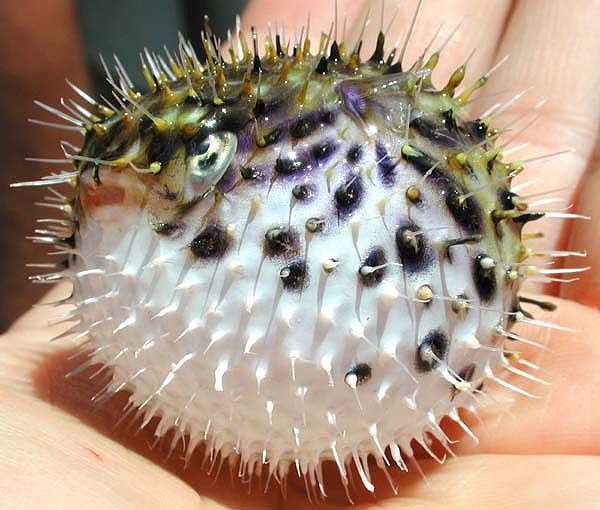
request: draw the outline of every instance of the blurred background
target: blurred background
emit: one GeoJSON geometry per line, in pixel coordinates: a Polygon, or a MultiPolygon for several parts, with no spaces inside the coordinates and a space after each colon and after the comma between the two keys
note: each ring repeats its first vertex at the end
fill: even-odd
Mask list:
{"type": "Polygon", "coordinates": [[[47,261],[46,248],[26,240],[36,226],[36,219],[47,215],[35,203],[45,195],[44,191],[30,188],[9,189],[11,182],[37,179],[60,167],[25,161],[26,157],[45,158],[63,158],[58,141],[67,140],[77,144],[81,139],[77,133],[46,128],[29,124],[28,118],[57,121],[33,104],[34,98],[55,107],[63,96],[73,97],[65,81],[67,77],[84,90],[98,94],[107,90],[98,53],[109,59],[116,54],[141,90],[147,90],[139,69],[139,51],[145,47],[158,52],[166,45],[171,49],[176,48],[179,31],[193,42],[195,48],[201,54],[199,40],[205,14],[209,16],[213,30],[218,37],[225,38],[227,28],[235,27],[235,16],[243,10],[247,0],[60,0],[56,1],[40,0],[1,0],[0,5],[0,18],[3,22],[0,38],[0,149],[2,168],[0,174],[0,310],[0,332],[4,330],[48,290],[48,286],[31,284],[26,277],[40,271],[26,268],[24,264],[47,261]]]}

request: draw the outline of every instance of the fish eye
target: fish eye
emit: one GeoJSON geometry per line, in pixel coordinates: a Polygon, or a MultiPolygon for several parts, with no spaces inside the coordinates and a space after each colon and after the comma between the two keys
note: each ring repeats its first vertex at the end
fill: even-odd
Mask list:
{"type": "Polygon", "coordinates": [[[233,133],[224,131],[209,134],[206,138],[196,144],[188,157],[187,163],[189,171],[189,178],[192,185],[196,188],[210,187],[217,183],[227,170],[236,153],[237,147],[237,138],[233,133]]]}

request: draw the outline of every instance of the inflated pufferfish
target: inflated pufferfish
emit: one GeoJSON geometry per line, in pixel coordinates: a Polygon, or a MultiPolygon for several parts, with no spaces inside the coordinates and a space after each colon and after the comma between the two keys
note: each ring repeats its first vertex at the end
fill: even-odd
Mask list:
{"type": "Polygon", "coordinates": [[[336,462],[344,486],[353,464],[367,490],[374,490],[366,460],[371,455],[381,467],[393,464],[406,471],[415,441],[431,453],[431,437],[449,445],[439,421],[447,415],[472,435],[457,411],[462,408],[474,410],[486,379],[508,384],[496,375],[511,367],[511,352],[504,346],[513,322],[531,317],[520,309],[518,291],[524,278],[537,270],[525,261],[530,252],[520,240],[523,223],[542,217],[510,190],[511,178],[523,169],[521,163],[505,163],[486,119],[468,119],[463,108],[472,93],[486,82],[488,74],[457,94],[466,67],[457,68],[443,88],[435,89],[429,75],[439,59],[439,51],[408,65],[394,52],[385,55],[383,33],[372,56],[363,62],[359,55],[361,42],[351,49],[325,35],[313,53],[310,40],[301,35],[291,49],[268,35],[264,57],[248,47],[240,30],[240,51],[230,50],[226,61],[208,27],[203,40],[208,60],[201,64],[190,44],[181,38],[177,56],[145,53],[142,68],[151,91],[138,93],[120,64],[108,76],[121,107],[98,102],[74,86],[87,105],[53,112],[74,123],[86,134],[82,149],[68,155],[77,169],[29,184],[72,184],[74,198],[59,197],[59,207],[68,217],[37,237],[68,255],[63,272],[39,276],[38,280],[71,279],[73,309],[62,318],[80,321],[69,333],[88,338],[89,363],[109,367],[113,377],[104,394],[129,390],[131,407],[144,415],[144,424],[158,416],[157,437],[175,428],[185,440],[187,459],[202,441],[208,453],[239,458],[241,475],[252,475],[268,464],[269,475],[281,479],[293,468],[323,490],[322,461],[336,462]]]}

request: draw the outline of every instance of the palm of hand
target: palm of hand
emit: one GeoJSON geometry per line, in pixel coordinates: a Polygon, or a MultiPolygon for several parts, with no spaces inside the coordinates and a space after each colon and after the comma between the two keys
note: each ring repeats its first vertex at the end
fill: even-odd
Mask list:
{"type": "MultiPolygon", "coordinates": [[[[114,427],[124,403],[117,398],[100,407],[89,400],[102,386],[102,374],[90,380],[90,372],[65,380],[64,375],[79,362],[69,358],[74,348],[63,342],[47,343],[60,329],[45,326],[48,312],[40,307],[21,318],[0,341],[1,438],[4,443],[0,491],[9,507],[25,508],[46,495],[44,506],[54,508],[224,508],[313,508],[300,481],[290,478],[286,500],[274,482],[265,494],[255,483],[250,497],[241,481],[230,482],[227,467],[218,477],[206,475],[198,458],[186,470],[176,452],[166,460],[168,440],[151,450],[153,435],[145,430],[136,435],[135,425],[114,427]]],[[[485,426],[472,424],[481,441],[475,449],[468,437],[454,448],[460,456],[438,470],[432,460],[421,460],[429,485],[415,472],[394,476],[399,495],[395,496],[384,479],[378,481],[379,493],[356,497],[362,508],[438,508],[441,500],[447,508],[461,508],[477,502],[478,508],[592,508],[600,503],[600,378],[596,365],[600,355],[599,269],[593,268],[580,281],[563,288],[545,289],[551,293],[576,300],[550,298],[559,304],[558,312],[538,318],[585,331],[579,334],[530,326],[518,330],[524,337],[536,340],[552,351],[521,345],[524,358],[542,367],[537,375],[553,383],[547,388],[515,376],[510,381],[541,397],[532,399],[517,395],[510,404],[491,405],[481,412],[485,426]]],[[[600,108],[597,46],[599,37],[589,29],[589,22],[598,12],[598,2],[549,3],[497,1],[492,7],[470,0],[461,2],[446,11],[458,13],[444,20],[447,33],[465,11],[473,12],[462,31],[445,50],[440,77],[459,65],[473,46],[479,52],[471,76],[479,76],[504,54],[511,54],[512,61],[498,72],[485,93],[495,93],[497,85],[515,92],[527,85],[550,100],[537,127],[519,138],[530,146],[517,155],[524,158],[571,147],[577,150],[524,173],[525,180],[537,179],[541,191],[578,183],[580,191],[561,192],[568,202],[578,201],[580,212],[594,216],[592,221],[580,224],[569,234],[570,225],[555,219],[545,222],[546,249],[587,249],[592,261],[599,248],[593,234],[600,215],[592,202],[599,189],[597,132],[600,108]],[[573,34],[583,34],[574,44],[573,34]],[[486,33],[476,33],[484,25],[486,33]]],[[[439,23],[439,6],[431,0],[421,10],[414,41],[428,41],[439,23]]],[[[342,508],[347,502],[335,476],[331,477],[329,498],[321,508],[342,508]]],[[[257,21],[274,0],[250,4],[246,18],[257,21]]],[[[330,13],[318,11],[317,2],[312,0],[312,26],[327,26],[330,13]]],[[[289,25],[300,24],[309,5],[289,7],[289,25]]],[[[410,6],[401,5],[399,20],[411,19],[410,6]]],[[[364,2],[350,2],[348,13],[360,12],[364,2]]],[[[499,398],[499,387],[490,387],[492,397],[499,398]]],[[[519,116],[517,104],[511,115],[519,116]]]]}

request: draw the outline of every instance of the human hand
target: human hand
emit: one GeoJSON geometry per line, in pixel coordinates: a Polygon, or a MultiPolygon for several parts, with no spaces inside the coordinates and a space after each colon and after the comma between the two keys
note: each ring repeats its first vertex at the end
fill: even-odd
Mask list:
{"type": "MultiPolygon", "coordinates": [[[[136,433],[136,421],[115,427],[125,401],[119,397],[100,406],[90,401],[103,385],[102,376],[89,380],[90,372],[64,378],[81,360],[69,358],[75,347],[67,342],[47,343],[61,329],[45,326],[49,313],[40,307],[21,318],[3,338],[0,350],[0,425],[3,456],[0,492],[10,508],[39,507],[41,500],[46,508],[224,508],[341,508],[348,504],[335,473],[329,477],[329,497],[323,505],[308,503],[303,483],[291,475],[285,501],[274,482],[265,495],[255,482],[251,497],[225,466],[218,477],[204,473],[200,454],[186,470],[176,451],[167,461],[169,438],[150,450],[154,439],[150,429],[136,433]]],[[[394,474],[397,497],[380,474],[375,495],[358,494],[355,499],[361,508],[465,508],[594,508],[600,504],[600,378],[596,365],[600,354],[600,269],[594,267],[577,282],[547,289],[559,307],[557,313],[535,313],[542,320],[585,331],[579,334],[521,324],[517,330],[523,337],[534,339],[552,351],[519,344],[524,357],[542,368],[535,374],[553,384],[548,388],[516,376],[507,380],[540,398],[512,395],[512,403],[496,384],[490,383],[488,406],[481,411],[485,426],[470,421],[481,442],[476,448],[460,431],[448,428],[451,437],[462,439],[454,448],[459,455],[440,468],[431,459],[418,460],[426,474],[429,485],[415,472],[394,474]]],[[[512,60],[498,71],[481,95],[507,90],[515,93],[531,85],[532,105],[541,97],[547,98],[537,125],[523,134],[515,145],[527,141],[530,145],[514,156],[525,159],[571,147],[576,150],[523,173],[521,180],[538,180],[531,193],[574,185],[578,188],[556,194],[578,204],[578,212],[592,216],[592,221],[573,224],[556,219],[543,220],[546,249],[587,250],[592,265],[600,251],[597,236],[600,213],[594,201],[600,188],[597,133],[600,108],[598,66],[600,37],[590,25],[599,13],[599,2],[498,2],[456,1],[443,3],[430,0],[423,5],[407,56],[409,62],[432,37],[443,17],[444,27],[438,39],[443,40],[465,12],[473,12],[444,52],[437,75],[439,82],[466,59],[472,48],[478,48],[468,74],[475,80],[507,53],[512,60]]],[[[327,32],[332,16],[313,0],[285,7],[285,15],[275,0],[251,3],[244,21],[260,23],[273,12],[290,27],[303,24],[307,10],[312,11],[312,35],[322,28],[327,32]]],[[[396,25],[398,33],[407,26],[414,6],[401,3],[396,25]]],[[[348,2],[348,12],[362,22],[365,2],[348,2]]],[[[528,108],[518,104],[496,122],[501,126],[528,108]]],[[[385,7],[389,18],[395,10],[388,0],[385,7]]],[[[368,28],[377,32],[379,23],[374,21],[368,28]]],[[[377,21],[377,1],[371,11],[377,21]]],[[[475,112],[486,108],[473,103],[475,112]]],[[[372,32],[364,40],[375,40],[372,32]]]]}

